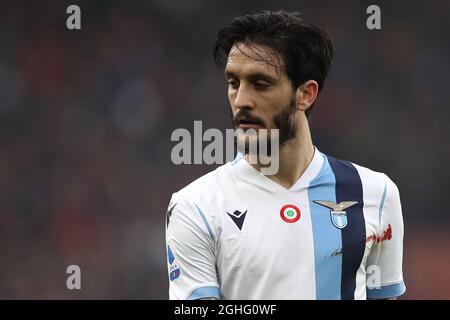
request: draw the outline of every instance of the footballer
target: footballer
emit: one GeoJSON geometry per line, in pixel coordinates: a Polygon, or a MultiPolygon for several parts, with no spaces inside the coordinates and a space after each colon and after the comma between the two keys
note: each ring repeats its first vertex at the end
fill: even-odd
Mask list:
{"type": "Polygon", "coordinates": [[[248,163],[249,152],[239,153],[234,160],[201,177],[172,195],[167,212],[166,239],[170,299],[334,299],[341,300],[364,299],[389,299],[402,295],[406,291],[402,273],[403,239],[404,230],[401,205],[398,187],[387,175],[322,153],[312,140],[308,120],[319,93],[323,88],[333,55],[333,45],[327,33],[295,12],[268,11],[260,13],[238,16],[219,31],[214,47],[215,62],[223,69],[228,85],[228,96],[235,129],[279,130],[279,150],[271,150],[279,155],[279,168],[276,174],[266,176],[260,172],[261,165],[248,163]]]}

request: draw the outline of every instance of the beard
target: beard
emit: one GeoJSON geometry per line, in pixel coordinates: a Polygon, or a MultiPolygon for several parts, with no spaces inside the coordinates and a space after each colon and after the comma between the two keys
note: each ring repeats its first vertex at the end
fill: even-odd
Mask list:
{"type": "MultiPolygon", "coordinates": [[[[291,140],[296,137],[298,129],[295,116],[296,110],[296,101],[295,94],[292,94],[289,105],[282,108],[280,112],[272,117],[272,123],[275,125],[275,129],[279,129],[279,147],[281,147],[291,140]]],[[[244,120],[253,122],[260,125],[263,129],[267,129],[266,123],[261,119],[252,115],[249,109],[242,108],[234,117],[231,112],[231,117],[235,130],[239,128],[239,121],[244,120]]],[[[266,137],[267,153],[269,157],[272,153],[271,138],[272,134],[270,129],[268,129],[268,134],[266,137]]],[[[245,154],[250,153],[248,138],[245,141],[245,154]]],[[[234,139],[235,150],[237,150],[238,138],[236,135],[234,139]]],[[[260,144],[258,140],[257,147],[257,152],[259,153],[260,144]]]]}
{"type": "Polygon", "coordinates": [[[281,147],[291,140],[296,137],[297,133],[297,125],[295,116],[296,110],[296,99],[294,93],[291,97],[289,106],[282,109],[279,114],[275,115],[273,118],[273,122],[275,125],[275,127],[279,129],[279,143],[280,147],[281,147]]]}

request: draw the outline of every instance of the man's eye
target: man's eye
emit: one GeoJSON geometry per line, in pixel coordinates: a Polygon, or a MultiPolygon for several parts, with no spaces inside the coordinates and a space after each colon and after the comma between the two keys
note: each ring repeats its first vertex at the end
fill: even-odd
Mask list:
{"type": "Polygon", "coordinates": [[[234,80],[229,80],[228,82],[228,86],[232,88],[236,89],[239,85],[238,81],[234,80]]]}
{"type": "Polygon", "coordinates": [[[257,81],[259,82],[255,82],[254,85],[257,90],[262,90],[267,89],[270,85],[269,83],[265,82],[257,81]]]}

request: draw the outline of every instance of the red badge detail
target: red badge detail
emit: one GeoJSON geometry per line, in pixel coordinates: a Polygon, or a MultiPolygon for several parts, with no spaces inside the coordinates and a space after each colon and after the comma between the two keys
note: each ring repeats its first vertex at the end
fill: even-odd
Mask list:
{"type": "Polygon", "coordinates": [[[283,220],[288,223],[294,223],[298,221],[300,219],[301,213],[300,209],[294,205],[289,204],[283,206],[280,211],[280,215],[283,220]]]}

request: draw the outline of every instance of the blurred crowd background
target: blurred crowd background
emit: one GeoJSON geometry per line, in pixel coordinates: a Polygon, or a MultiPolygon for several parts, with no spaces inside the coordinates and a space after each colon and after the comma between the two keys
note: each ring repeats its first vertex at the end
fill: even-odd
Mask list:
{"type": "Polygon", "coordinates": [[[193,132],[193,120],[203,120],[203,128],[230,128],[225,78],[212,62],[212,46],[218,29],[236,15],[271,9],[298,10],[326,28],[334,41],[336,53],[330,75],[312,114],[311,122],[314,143],[323,152],[387,173],[399,185],[405,222],[404,271],[408,291],[403,299],[450,299],[450,217],[447,199],[450,187],[449,108],[450,1],[328,1],[270,0],[256,1],[159,0],[139,1],[50,1],[0,0],[0,299],[167,299],[168,291],[164,237],[165,213],[171,194],[217,166],[172,164],[170,154],[175,142],[170,141],[171,132],[178,127],[193,132]],[[73,264],[80,265],[82,272],[82,290],[69,291],[66,287],[66,267],[73,264]],[[75,3],[81,7],[81,30],[71,31],[66,28],[66,7],[75,3]],[[366,28],[368,4],[378,4],[381,9],[382,30],[371,31],[366,28]]]}

